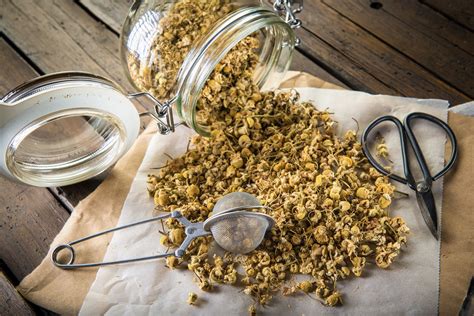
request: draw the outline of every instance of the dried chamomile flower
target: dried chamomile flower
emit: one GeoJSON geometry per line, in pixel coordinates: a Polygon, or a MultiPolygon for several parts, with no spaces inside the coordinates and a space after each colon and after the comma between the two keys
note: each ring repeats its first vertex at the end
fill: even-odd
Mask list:
{"type": "Polygon", "coordinates": [[[368,198],[368,197],[370,193],[370,192],[367,188],[363,187],[359,187],[361,188],[358,188],[356,192],[356,196],[359,198],[364,199],[368,198]]]}
{"type": "Polygon", "coordinates": [[[251,141],[249,137],[247,136],[249,135],[242,135],[239,137],[238,144],[242,147],[248,147],[251,143],[251,141]]]}
{"type": "Polygon", "coordinates": [[[256,316],[257,314],[257,310],[255,305],[253,304],[249,306],[248,309],[248,315],[251,316],[256,316]]]}
{"type": "Polygon", "coordinates": [[[171,246],[172,242],[171,243],[170,239],[168,235],[162,235],[160,238],[160,244],[164,246],[168,246],[167,247],[171,246]]]}
{"type": "Polygon", "coordinates": [[[237,154],[233,156],[231,160],[231,166],[237,169],[241,168],[244,164],[244,160],[243,159],[240,155],[241,154],[237,154]]]}
{"type": "Polygon", "coordinates": [[[341,211],[345,212],[349,210],[351,206],[351,204],[347,201],[342,201],[339,203],[339,207],[341,211]]]}
{"type": "Polygon", "coordinates": [[[166,266],[171,269],[173,269],[177,267],[179,263],[179,259],[174,256],[170,256],[166,258],[166,266]]]}
{"type": "Polygon", "coordinates": [[[156,205],[161,206],[167,206],[170,202],[169,198],[167,194],[164,190],[157,190],[159,191],[155,191],[154,197],[154,201],[156,205]]]}
{"type": "Polygon", "coordinates": [[[183,228],[174,228],[169,231],[169,240],[176,246],[177,246],[181,245],[184,240],[185,236],[185,233],[183,228]]]}
{"type": "Polygon", "coordinates": [[[349,168],[353,166],[353,162],[351,158],[347,156],[341,156],[339,159],[339,161],[340,165],[344,167],[349,168]]]}
{"type": "Polygon", "coordinates": [[[381,157],[386,158],[388,155],[388,149],[386,144],[378,144],[376,147],[376,155],[381,157]]]}
{"type": "Polygon", "coordinates": [[[391,196],[389,194],[385,193],[379,198],[378,204],[379,202],[380,207],[385,208],[387,208],[391,203],[391,196]]]}
{"type": "Polygon", "coordinates": [[[204,291],[211,291],[213,287],[210,281],[205,279],[201,280],[200,280],[198,284],[199,288],[204,291]]]}
{"type": "Polygon", "coordinates": [[[188,295],[187,299],[187,303],[190,305],[195,305],[198,299],[198,295],[197,294],[193,292],[189,292],[188,295]]]}
{"type": "Polygon", "coordinates": [[[186,189],[186,191],[187,195],[191,198],[193,198],[199,195],[200,191],[199,187],[197,185],[193,184],[186,189]]]}
{"type": "Polygon", "coordinates": [[[309,281],[303,281],[297,284],[297,288],[306,293],[308,293],[312,291],[313,287],[312,283],[309,281]]]}
{"type": "Polygon", "coordinates": [[[335,306],[338,304],[342,304],[342,298],[340,293],[336,291],[327,297],[325,301],[325,304],[329,306],[335,306]]]}

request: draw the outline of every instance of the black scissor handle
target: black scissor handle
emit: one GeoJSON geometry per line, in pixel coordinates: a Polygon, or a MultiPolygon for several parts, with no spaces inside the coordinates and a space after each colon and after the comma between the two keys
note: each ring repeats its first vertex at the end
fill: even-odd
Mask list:
{"type": "Polygon", "coordinates": [[[369,161],[374,167],[378,171],[382,174],[394,180],[404,184],[408,184],[413,190],[416,186],[414,179],[411,173],[408,161],[407,144],[407,137],[404,126],[401,121],[397,118],[393,116],[387,115],[388,116],[383,116],[376,119],[369,124],[364,131],[361,138],[362,146],[363,151],[369,161]],[[377,161],[370,152],[368,144],[368,137],[371,131],[377,126],[382,123],[387,121],[393,123],[396,127],[399,133],[400,137],[401,153],[404,171],[406,178],[401,177],[392,173],[388,171],[381,165],[377,161]]]}
{"type": "Polygon", "coordinates": [[[435,181],[441,177],[453,167],[454,163],[457,158],[458,152],[458,147],[456,138],[454,133],[448,124],[436,117],[426,113],[417,112],[413,112],[406,116],[404,120],[404,125],[407,136],[414,150],[416,157],[424,175],[426,180],[428,174],[431,181],[435,181]],[[423,155],[416,138],[412,130],[411,126],[411,122],[416,119],[422,119],[430,122],[442,128],[448,136],[451,143],[452,148],[451,153],[449,160],[442,170],[433,176],[431,176],[426,163],[423,155]]]}

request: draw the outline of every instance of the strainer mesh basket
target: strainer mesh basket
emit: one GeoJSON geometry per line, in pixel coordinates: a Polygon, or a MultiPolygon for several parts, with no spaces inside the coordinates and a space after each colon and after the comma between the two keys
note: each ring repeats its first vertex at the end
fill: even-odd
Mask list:
{"type": "Polygon", "coordinates": [[[246,214],[238,213],[235,214],[229,213],[213,223],[209,228],[217,244],[225,250],[233,253],[244,254],[249,252],[257,248],[263,240],[265,233],[269,226],[269,223],[266,219],[251,213],[246,214]]]}

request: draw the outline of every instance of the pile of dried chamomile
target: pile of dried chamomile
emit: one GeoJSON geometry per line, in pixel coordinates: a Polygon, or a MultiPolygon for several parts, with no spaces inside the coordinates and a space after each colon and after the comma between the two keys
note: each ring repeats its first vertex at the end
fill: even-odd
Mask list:
{"type": "MultiPolygon", "coordinates": [[[[361,276],[367,261],[373,258],[378,267],[387,268],[399,253],[409,231],[402,218],[390,216],[387,210],[391,203],[394,187],[367,163],[354,131],[347,131],[343,138],[334,135],[334,124],[328,112],[316,110],[311,103],[297,103],[297,94],[290,92],[277,94],[272,92],[248,94],[243,90],[238,98],[248,98],[241,108],[236,107],[234,115],[229,114],[231,122],[221,130],[214,130],[210,138],[195,136],[192,141],[192,148],[182,156],[171,161],[148,179],[149,188],[159,211],[170,211],[179,208],[187,218],[193,221],[202,221],[208,218],[215,203],[223,195],[237,191],[243,191],[256,195],[263,204],[273,208],[267,212],[277,223],[258,249],[246,255],[208,256],[209,238],[200,238],[191,245],[183,259],[169,258],[166,264],[171,268],[186,266],[196,274],[196,279],[203,290],[210,290],[217,284],[235,284],[238,278],[245,286],[244,293],[252,296],[261,304],[267,304],[280,290],[285,296],[297,291],[314,294],[328,305],[342,303],[341,294],[336,287],[337,280],[361,276]],[[308,275],[307,281],[291,284],[292,274],[308,275]],[[236,265],[242,265],[246,274],[238,275],[236,265]]],[[[166,225],[170,230],[162,239],[163,244],[170,247],[178,246],[184,240],[184,231],[175,220],[167,220],[166,225]]]]}
{"type": "MultiPolygon", "coordinates": [[[[370,166],[363,153],[355,131],[349,130],[341,137],[335,134],[336,123],[327,111],[317,109],[310,103],[298,101],[298,94],[294,91],[277,93],[273,92],[262,92],[252,80],[258,57],[254,50],[260,44],[255,36],[250,36],[242,41],[225,56],[208,79],[198,104],[198,115],[200,120],[211,127],[211,137],[194,136],[189,150],[182,156],[170,160],[148,179],[148,188],[159,211],[182,210],[184,216],[193,221],[203,221],[208,218],[216,201],[225,194],[241,190],[253,194],[265,205],[272,208],[265,211],[277,222],[257,250],[245,255],[226,254],[222,256],[208,254],[212,237],[201,237],[193,242],[183,258],[169,257],[166,264],[171,269],[182,267],[193,271],[200,288],[207,291],[221,284],[245,284],[243,292],[254,298],[256,303],[266,305],[276,294],[290,295],[296,292],[302,292],[331,306],[342,304],[342,295],[336,287],[338,280],[362,276],[365,265],[373,261],[379,268],[387,268],[399,253],[410,231],[402,218],[390,216],[388,210],[393,198],[394,188],[387,179],[370,166]],[[299,282],[293,280],[296,274],[304,275],[307,280],[299,282]],[[244,274],[236,272],[239,266],[244,269],[244,274]]],[[[163,246],[174,247],[180,245],[186,235],[177,220],[169,219],[165,223],[169,231],[161,239],[163,246]]],[[[174,20],[164,21],[171,27],[174,20]]],[[[252,305],[249,310],[252,314],[256,307],[252,305]]],[[[150,88],[158,96],[164,95],[150,88]]]]}

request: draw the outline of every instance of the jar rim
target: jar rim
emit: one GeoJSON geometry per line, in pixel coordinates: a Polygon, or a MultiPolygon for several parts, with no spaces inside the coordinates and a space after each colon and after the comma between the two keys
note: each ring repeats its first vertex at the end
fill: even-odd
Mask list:
{"type": "Polygon", "coordinates": [[[47,186],[68,185],[88,179],[101,173],[111,166],[114,162],[118,160],[123,153],[126,146],[126,129],[122,121],[113,114],[91,108],[76,108],[72,109],[66,109],[48,114],[32,122],[19,131],[10,141],[6,150],[5,157],[6,165],[11,174],[21,181],[28,184],[36,186],[47,186]],[[37,131],[49,124],[58,121],[68,119],[79,119],[84,120],[85,117],[92,118],[101,122],[107,129],[108,134],[100,135],[100,130],[96,131],[87,136],[87,141],[94,135],[99,135],[105,139],[101,146],[82,153],[78,156],[69,158],[53,162],[36,163],[18,161],[17,157],[20,146],[27,138],[32,136],[37,131]],[[109,140],[105,138],[111,136],[109,140]]]}

